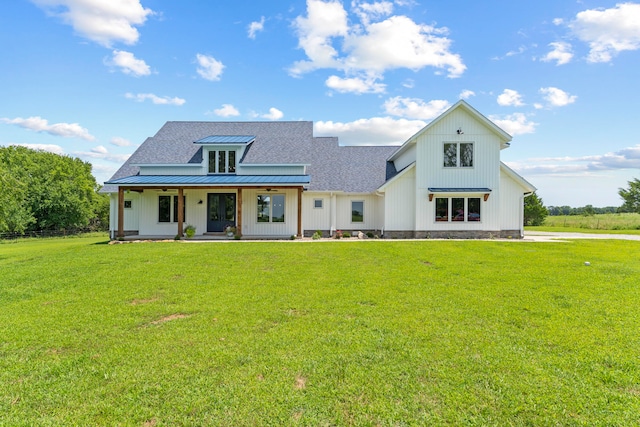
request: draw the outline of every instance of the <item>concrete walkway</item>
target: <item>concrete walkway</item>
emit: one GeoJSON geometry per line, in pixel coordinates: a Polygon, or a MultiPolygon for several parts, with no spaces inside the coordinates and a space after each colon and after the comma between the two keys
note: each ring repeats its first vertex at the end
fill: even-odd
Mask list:
{"type": "Polygon", "coordinates": [[[640,235],[620,234],[600,234],[586,233],[564,232],[553,232],[531,231],[525,231],[523,241],[553,242],[566,241],[572,239],[612,239],[625,240],[640,241],[640,235]]]}

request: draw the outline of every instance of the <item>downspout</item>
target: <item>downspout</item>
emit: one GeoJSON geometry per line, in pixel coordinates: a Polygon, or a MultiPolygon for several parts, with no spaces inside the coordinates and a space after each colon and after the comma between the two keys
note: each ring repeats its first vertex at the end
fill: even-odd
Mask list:
{"type": "MultiPolygon", "coordinates": [[[[379,228],[380,228],[381,237],[385,236],[384,235],[385,212],[385,210],[386,208],[383,203],[382,215],[382,219],[381,224],[379,228]]],[[[384,196],[384,194],[380,193],[377,189],[374,194],[379,197],[383,198],[384,196]]]]}
{"type": "Polygon", "coordinates": [[[330,237],[333,237],[333,233],[336,229],[336,205],[334,197],[335,197],[334,193],[330,191],[330,230],[329,228],[330,237]]]}
{"type": "Polygon", "coordinates": [[[522,197],[521,196],[520,211],[520,237],[524,239],[524,201],[525,197],[527,197],[533,194],[533,192],[527,192],[529,193],[524,193],[522,197]]]}

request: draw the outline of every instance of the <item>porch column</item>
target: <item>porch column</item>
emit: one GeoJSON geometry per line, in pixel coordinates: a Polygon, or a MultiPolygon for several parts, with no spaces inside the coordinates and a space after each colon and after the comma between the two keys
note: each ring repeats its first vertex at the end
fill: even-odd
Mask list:
{"type": "Polygon", "coordinates": [[[124,191],[123,187],[118,187],[118,201],[117,224],[117,231],[116,238],[124,238],[124,191]]]}
{"type": "Polygon", "coordinates": [[[242,197],[242,188],[238,188],[237,193],[237,212],[236,231],[239,236],[242,236],[242,208],[243,204],[242,197]]]}
{"type": "Polygon", "coordinates": [[[302,187],[298,187],[298,216],[297,233],[298,237],[302,237],[302,191],[303,191],[302,187]]]}
{"type": "Polygon", "coordinates": [[[177,220],[178,224],[178,230],[177,235],[180,237],[184,236],[183,235],[183,231],[184,211],[184,207],[183,188],[179,186],[178,191],[178,202],[177,204],[178,216],[177,220]]]}

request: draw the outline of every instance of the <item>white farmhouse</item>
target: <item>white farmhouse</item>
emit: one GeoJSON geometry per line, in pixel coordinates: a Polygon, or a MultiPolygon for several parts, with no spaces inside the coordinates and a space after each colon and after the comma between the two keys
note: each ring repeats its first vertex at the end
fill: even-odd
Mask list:
{"type": "Polygon", "coordinates": [[[147,139],[105,185],[102,191],[111,194],[111,238],[158,238],[182,235],[187,224],[196,227],[196,238],[215,238],[230,230],[247,238],[287,238],[293,235],[309,236],[319,229],[326,237],[340,231],[372,233],[387,238],[444,238],[523,237],[523,199],[536,188],[500,161],[500,151],[508,147],[511,137],[464,101],[460,101],[400,146],[340,146],[337,138],[313,137],[313,122],[168,122],[152,137],[147,139]]]}

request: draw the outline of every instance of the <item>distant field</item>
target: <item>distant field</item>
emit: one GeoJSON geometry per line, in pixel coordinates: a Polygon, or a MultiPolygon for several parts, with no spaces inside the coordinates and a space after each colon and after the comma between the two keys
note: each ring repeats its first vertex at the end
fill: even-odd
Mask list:
{"type": "MultiPolygon", "coordinates": [[[[556,227],[591,230],[615,230],[623,231],[634,230],[640,232],[640,214],[634,213],[624,213],[622,214],[603,214],[588,216],[577,215],[567,216],[547,216],[542,227],[556,227]]],[[[539,226],[534,229],[541,229],[539,226]]]]}
{"type": "Polygon", "coordinates": [[[54,425],[133,426],[401,425],[628,426],[640,424],[640,242],[583,240],[566,243],[499,241],[330,241],[106,244],[105,237],[0,242],[0,426],[54,425]]]}

